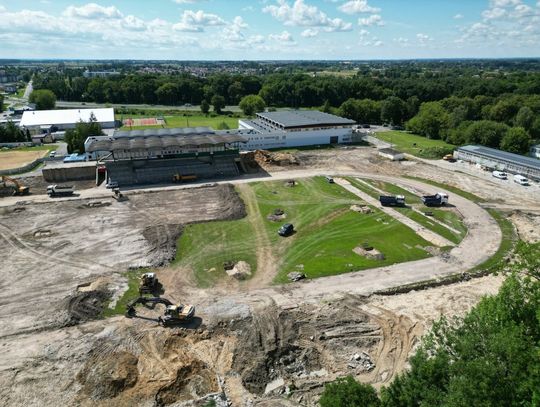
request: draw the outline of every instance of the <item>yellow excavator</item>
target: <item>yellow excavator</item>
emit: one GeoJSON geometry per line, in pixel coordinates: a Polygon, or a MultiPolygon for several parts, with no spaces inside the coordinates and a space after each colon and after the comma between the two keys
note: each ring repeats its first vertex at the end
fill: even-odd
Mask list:
{"type": "Polygon", "coordinates": [[[13,184],[12,186],[14,190],[12,195],[20,195],[18,196],[28,195],[30,191],[30,188],[21,184],[16,180],[7,176],[1,176],[2,182],[4,186],[4,187],[8,187],[7,182],[11,182],[13,184]]]}

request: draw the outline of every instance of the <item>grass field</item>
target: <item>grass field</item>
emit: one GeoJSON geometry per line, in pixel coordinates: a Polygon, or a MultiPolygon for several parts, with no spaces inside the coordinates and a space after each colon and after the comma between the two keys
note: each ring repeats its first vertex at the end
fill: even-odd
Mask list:
{"type": "MultiPolygon", "coordinates": [[[[186,127],[194,127],[205,126],[217,129],[224,122],[229,128],[234,129],[238,128],[238,118],[222,115],[214,117],[208,116],[201,114],[190,114],[188,115],[180,114],[178,115],[169,115],[163,116],[166,122],[165,128],[186,127]]],[[[117,120],[131,118],[141,118],[154,117],[149,115],[125,114],[123,115],[116,115],[117,120]]],[[[125,126],[120,129],[123,130],[132,130],[153,129],[160,128],[160,126],[135,126],[131,127],[125,126]]]]}
{"type": "Polygon", "coordinates": [[[436,159],[442,158],[446,154],[450,153],[456,147],[441,140],[434,140],[402,131],[388,131],[375,133],[376,137],[384,141],[394,144],[396,149],[402,152],[410,154],[418,157],[436,159]]]}
{"type": "MultiPolygon", "coordinates": [[[[287,282],[287,272],[302,271],[310,278],[331,275],[429,257],[428,253],[420,248],[430,245],[407,227],[376,209],[372,214],[360,214],[349,209],[352,204],[362,203],[359,198],[335,184],[328,184],[323,177],[300,180],[295,187],[286,187],[283,181],[253,183],[246,186],[250,192],[241,194],[243,199],[255,199],[262,218],[262,230],[274,256],[279,272],[273,281],[280,283],[287,282]],[[353,249],[366,242],[386,255],[385,260],[373,260],[354,254],[353,249]],[[283,239],[277,233],[278,227],[287,222],[295,224],[296,234],[283,239]],[[279,208],[286,212],[286,220],[275,222],[268,220],[267,216],[279,208]]],[[[174,265],[193,269],[198,285],[205,287],[211,286],[224,277],[223,262],[245,260],[255,270],[257,266],[257,244],[255,234],[256,222],[249,210],[250,202],[246,202],[248,217],[241,220],[213,222],[193,225],[187,227],[178,242],[178,253],[174,265]]]]}

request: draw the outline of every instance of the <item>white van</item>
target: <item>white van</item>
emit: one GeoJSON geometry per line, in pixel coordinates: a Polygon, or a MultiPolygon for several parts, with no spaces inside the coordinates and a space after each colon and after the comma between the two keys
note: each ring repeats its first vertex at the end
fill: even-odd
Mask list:
{"type": "Polygon", "coordinates": [[[506,180],[508,177],[507,173],[500,171],[493,171],[492,173],[493,177],[500,179],[506,180]]]}
{"type": "Polygon", "coordinates": [[[519,175],[514,175],[514,182],[515,182],[521,185],[529,185],[528,179],[527,178],[523,176],[518,174],[519,175]]]}

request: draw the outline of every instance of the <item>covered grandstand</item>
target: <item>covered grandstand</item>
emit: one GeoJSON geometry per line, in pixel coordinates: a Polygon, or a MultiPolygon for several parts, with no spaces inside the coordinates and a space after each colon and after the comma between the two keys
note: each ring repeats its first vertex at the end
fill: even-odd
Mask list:
{"type": "Polygon", "coordinates": [[[170,182],[176,174],[185,175],[192,174],[199,178],[208,178],[220,176],[231,176],[238,175],[241,169],[239,154],[240,145],[247,140],[234,132],[218,134],[208,127],[198,127],[196,128],[181,128],[126,131],[116,131],[112,137],[104,136],[92,137],[86,140],[85,145],[89,158],[98,159],[106,166],[106,177],[123,185],[159,183],[170,182]]]}

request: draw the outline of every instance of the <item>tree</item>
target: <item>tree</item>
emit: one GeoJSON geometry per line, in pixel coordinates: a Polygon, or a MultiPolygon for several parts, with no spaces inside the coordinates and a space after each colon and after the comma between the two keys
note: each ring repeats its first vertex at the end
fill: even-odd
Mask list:
{"type": "Polygon", "coordinates": [[[3,107],[4,100],[4,96],[0,94],[0,112],[3,112],[3,109],[4,105],[3,107]]]}
{"type": "Polygon", "coordinates": [[[531,136],[526,132],[524,128],[520,127],[515,127],[509,129],[503,137],[500,144],[500,148],[505,151],[520,154],[528,153],[531,142],[531,136]]]}
{"type": "Polygon", "coordinates": [[[213,105],[214,110],[216,113],[221,114],[222,109],[226,106],[225,98],[223,96],[219,95],[214,95],[211,100],[211,104],[213,105]]]}
{"type": "Polygon", "coordinates": [[[330,103],[328,99],[327,99],[322,107],[322,111],[325,113],[332,113],[332,108],[330,103]]]}
{"type": "Polygon", "coordinates": [[[478,144],[490,147],[497,148],[499,147],[502,139],[506,134],[509,128],[506,124],[487,120],[474,121],[466,130],[465,137],[468,143],[474,144],[478,144]]]}
{"type": "Polygon", "coordinates": [[[239,106],[242,110],[246,116],[251,116],[255,113],[261,112],[265,110],[266,105],[264,101],[260,96],[256,95],[247,95],[240,101],[239,106]]]}
{"type": "Polygon", "coordinates": [[[174,83],[165,83],[156,90],[156,95],[159,103],[166,105],[174,105],[178,104],[178,86],[174,83]]]}
{"type": "Polygon", "coordinates": [[[437,139],[443,138],[449,128],[450,119],[448,114],[439,102],[426,102],[421,105],[419,112],[417,115],[407,122],[407,130],[420,135],[424,136],[428,138],[437,139]]]}
{"type": "Polygon", "coordinates": [[[46,89],[38,89],[40,90],[35,90],[30,94],[29,101],[31,103],[36,103],[36,110],[49,110],[54,109],[56,101],[56,97],[54,93],[50,90],[46,89]]]}
{"type": "Polygon", "coordinates": [[[523,128],[528,131],[530,130],[534,122],[535,118],[534,112],[527,106],[522,106],[518,112],[514,120],[514,126],[523,128]]]}
{"type": "Polygon", "coordinates": [[[380,406],[380,401],[374,388],[370,385],[359,383],[352,376],[348,376],[344,378],[340,378],[333,382],[326,385],[319,401],[320,407],[376,407],[380,406]]]}
{"type": "Polygon", "coordinates": [[[401,125],[403,122],[407,114],[407,106],[403,100],[395,96],[392,96],[381,102],[381,120],[384,122],[388,122],[394,125],[401,125]]]}
{"type": "Polygon", "coordinates": [[[364,99],[360,100],[351,98],[342,103],[339,109],[339,114],[344,117],[354,120],[358,123],[368,123],[373,124],[380,123],[381,111],[380,103],[370,99],[364,99]]]}
{"type": "Polygon", "coordinates": [[[65,140],[68,145],[68,152],[71,153],[77,152],[80,153],[85,153],[84,143],[88,137],[103,135],[102,131],[101,126],[97,121],[94,115],[91,114],[89,122],[85,122],[81,121],[77,123],[74,129],[67,129],[65,136],[65,140]]]}
{"type": "Polygon", "coordinates": [[[210,109],[210,106],[207,100],[205,99],[204,98],[201,102],[200,107],[201,112],[204,114],[208,114],[210,109]]]}

